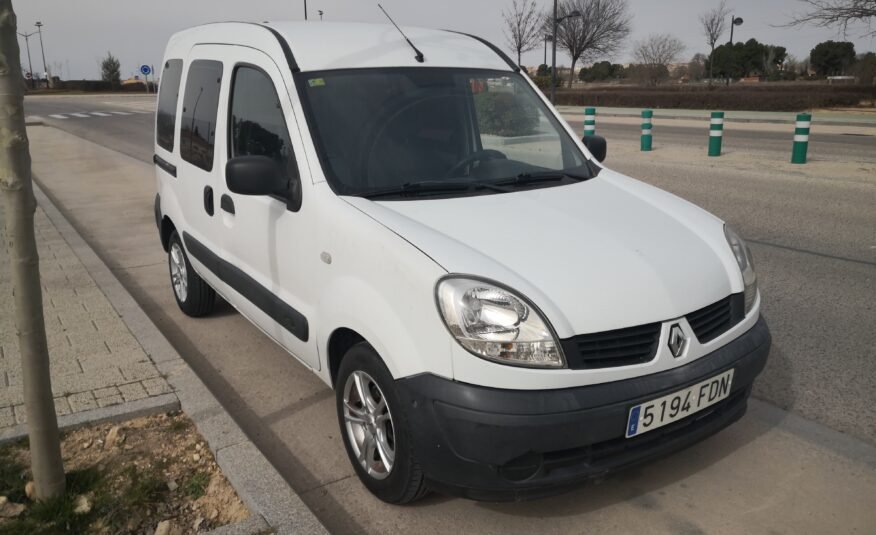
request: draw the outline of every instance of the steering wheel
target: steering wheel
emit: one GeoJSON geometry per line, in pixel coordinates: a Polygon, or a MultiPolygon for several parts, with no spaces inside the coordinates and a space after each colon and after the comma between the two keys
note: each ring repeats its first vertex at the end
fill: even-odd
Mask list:
{"type": "Polygon", "coordinates": [[[444,175],[444,178],[449,178],[458,177],[462,171],[476,162],[481,161],[487,161],[497,159],[507,159],[507,156],[498,150],[486,149],[474,152],[457,163],[444,175]]]}

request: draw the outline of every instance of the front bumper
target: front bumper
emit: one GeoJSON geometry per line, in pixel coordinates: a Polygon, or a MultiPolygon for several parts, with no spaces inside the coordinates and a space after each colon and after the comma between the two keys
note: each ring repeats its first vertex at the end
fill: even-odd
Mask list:
{"type": "Polygon", "coordinates": [[[771,344],[771,338],[765,319],[761,318],[748,332],[712,353],[681,367],[650,375],[611,383],[566,389],[533,391],[496,389],[461,383],[426,374],[397,381],[403,404],[409,408],[415,453],[432,487],[443,492],[484,500],[512,500],[556,493],[568,486],[677,451],[710,436],[738,419],[744,414],[754,379],[764,368],[771,344]],[[690,386],[731,368],[735,369],[731,393],[727,399],[687,418],[631,439],[624,438],[628,413],[632,406],[690,386]]]}

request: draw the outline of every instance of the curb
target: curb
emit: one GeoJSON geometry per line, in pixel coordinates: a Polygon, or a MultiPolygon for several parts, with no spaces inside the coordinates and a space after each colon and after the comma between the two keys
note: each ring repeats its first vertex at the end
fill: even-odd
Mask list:
{"type": "MultiPolygon", "coordinates": [[[[180,403],[178,397],[172,393],[162,395],[86,411],[78,412],[57,417],[59,431],[66,431],[86,425],[121,421],[180,409],[180,403]]],[[[0,431],[0,444],[26,437],[28,433],[26,423],[13,426],[0,431]]],[[[45,208],[41,201],[40,206],[45,208]]]]}
{"type": "MultiPolygon", "coordinates": [[[[156,327],[111,271],[68,221],[35,180],[34,193],[39,205],[70,247],[152,361],[174,389],[172,408],[181,408],[192,421],[207,443],[222,471],[251,513],[251,517],[239,523],[219,528],[219,534],[257,533],[269,530],[279,533],[314,534],[328,534],[327,530],[244,433],[209,390],[156,327]]],[[[120,414],[106,414],[106,419],[127,417],[130,413],[122,411],[126,404],[114,407],[120,414]]],[[[157,412],[163,410],[156,406],[142,409],[157,412]]],[[[97,417],[98,410],[88,412],[97,417]]]]}

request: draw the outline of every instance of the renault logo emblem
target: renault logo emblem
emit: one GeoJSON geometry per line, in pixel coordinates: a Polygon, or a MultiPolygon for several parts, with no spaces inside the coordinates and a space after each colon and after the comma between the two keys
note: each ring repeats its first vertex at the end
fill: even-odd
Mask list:
{"type": "Polygon", "coordinates": [[[679,324],[673,324],[670,329],[668,342],[668,346],[673,356],[676,358],[680,357],[684,352],[686,348],[688,340],[684,332],[679,324]]]}

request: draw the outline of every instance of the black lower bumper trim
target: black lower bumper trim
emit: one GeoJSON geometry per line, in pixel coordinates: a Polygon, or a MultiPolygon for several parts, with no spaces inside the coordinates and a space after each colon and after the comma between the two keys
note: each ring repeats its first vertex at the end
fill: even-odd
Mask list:
{"type": "Polygon", "coordinates": [[[532,391],[494,389],[461,383],[426,374],[397,381],[401,397],[417,427],[413,430],[415,451],[432,486],[440,490],[477,499],[508,500],[550,494],[581,481],[665,455],[700,441],[737,420],[744,414],[752,383],[765,365],[771,342],[769,330],[761,317],[748,332],[712,353],[679,368],[623,381],[568,389],[532,391]],[[734,372],[733,386],[727,399],[685,419],[630,439],[625,438],[627,415],[632,406],[694,384],[732,368],[734,372]]]}

